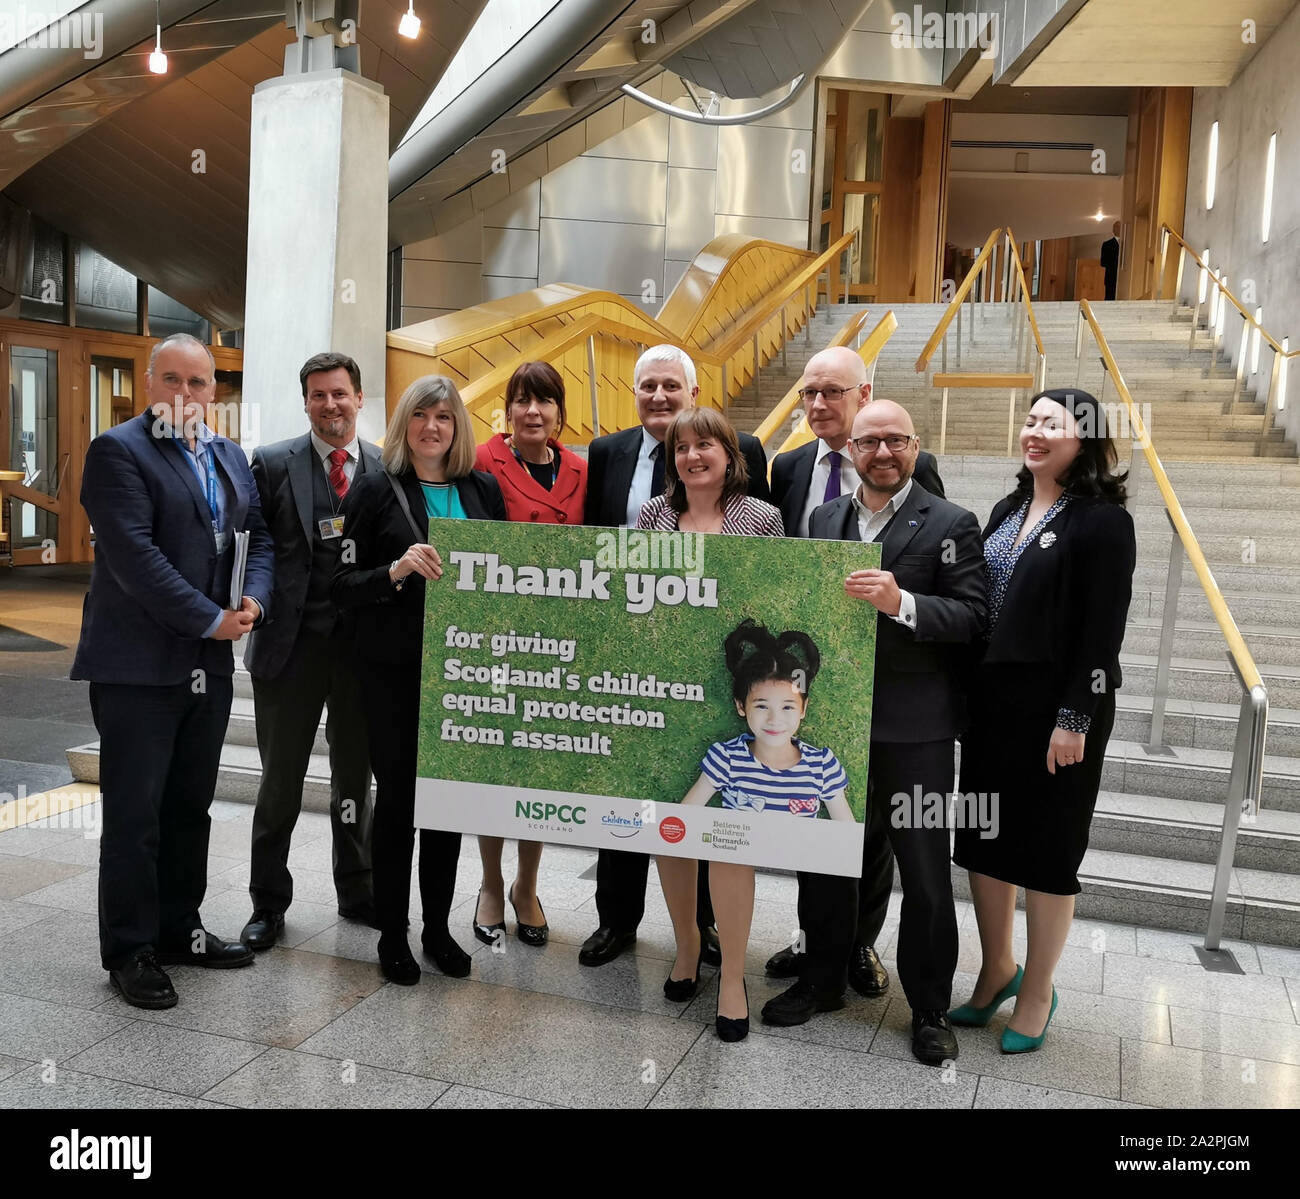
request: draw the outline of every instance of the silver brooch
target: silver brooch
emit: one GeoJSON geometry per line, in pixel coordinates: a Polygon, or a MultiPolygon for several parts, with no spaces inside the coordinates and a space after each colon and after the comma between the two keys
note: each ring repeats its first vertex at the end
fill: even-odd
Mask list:
{"type": "Polygon", "coordinates": [[[1055,542],[1058,536],[1053,532],[1049,531],[1043,533],[1039,539],[1040,547],[1045,549],[1050,548],[1055,542]]]}

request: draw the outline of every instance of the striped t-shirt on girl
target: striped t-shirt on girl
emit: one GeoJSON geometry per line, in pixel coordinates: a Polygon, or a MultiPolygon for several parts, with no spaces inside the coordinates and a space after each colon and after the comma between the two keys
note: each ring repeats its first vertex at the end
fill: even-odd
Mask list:
{"type": "Polygon", "coordinates": [[[753,734],[743,734],[724,742],[713,743],[701,764],[702,773],[712,782],[722,797],[722,807],[756,812],[777,811],[800,816],[817,817],[821,807],[847,788],[847,778],[841,763],[828,748],[819,748],[795,738],[801,760],[786,770],[775,770],[757,761],[752,752],[753,734]]]}

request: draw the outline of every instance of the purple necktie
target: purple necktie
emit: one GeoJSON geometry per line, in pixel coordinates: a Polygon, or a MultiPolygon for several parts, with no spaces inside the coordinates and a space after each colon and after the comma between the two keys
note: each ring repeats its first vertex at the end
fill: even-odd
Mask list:
{"type": "Polygon", "coordinates": [[[828,454],[827,461],[830,467],[830,473],[828,478],[824,496],[823,503],[827,503],[839,497],[841,493],[841,479],[840,475],[841,457],[840,452],[832,451],[828,454]]]}

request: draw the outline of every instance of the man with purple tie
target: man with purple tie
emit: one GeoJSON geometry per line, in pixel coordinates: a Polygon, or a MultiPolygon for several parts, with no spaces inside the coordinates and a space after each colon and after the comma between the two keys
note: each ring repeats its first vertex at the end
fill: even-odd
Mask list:
{"type": "MultiPolygon", "coordinates": [[[[871,398],[872,384],[868,381],[866,364],[855,351],[843,345],[820,351],[809,360],[803,374],[802,399],[809,428],[818,439],[775,457],[771,466],[772,501],[782,513],[787,536],[807,537],[810,514],[820,505],[857,490],[859,480],[846,446],[856,411],[871,398]]],[[[921,450],[913,476],[929,493],[943,497],[944,492],[934,455],[921,450]]]]}

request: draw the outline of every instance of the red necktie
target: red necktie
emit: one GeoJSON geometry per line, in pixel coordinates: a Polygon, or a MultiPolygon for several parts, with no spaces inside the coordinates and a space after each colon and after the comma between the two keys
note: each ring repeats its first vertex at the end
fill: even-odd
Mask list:
{"type": "Polygon", "coordinates": [[[344,464],[348,458],[348,452],[343,449],[333,449],[329,455],[330,466],[329,475],[329,481],[340,501],[346,496],[349,488],[349,482],[344,471],[344,464]]]}

